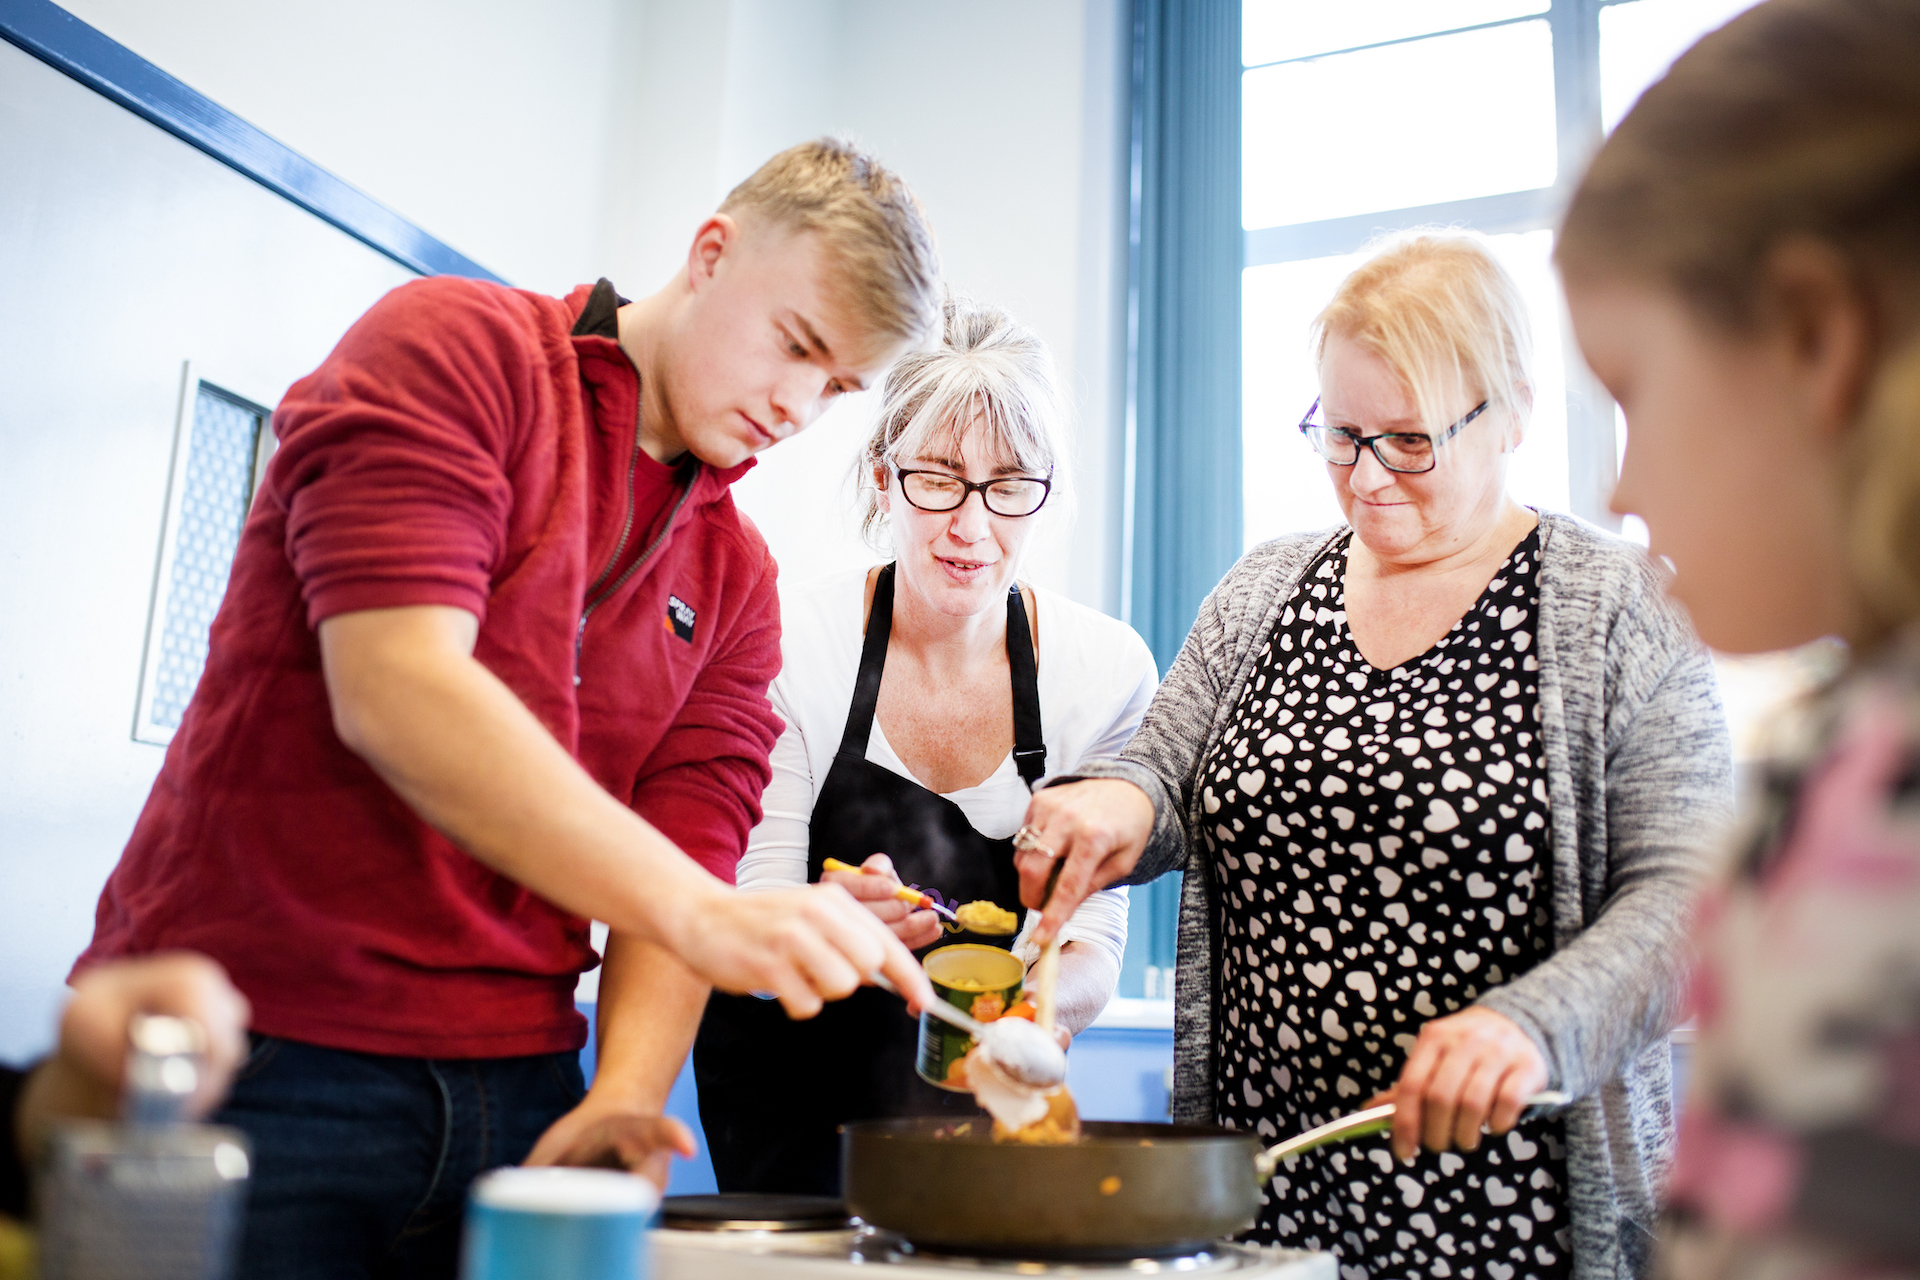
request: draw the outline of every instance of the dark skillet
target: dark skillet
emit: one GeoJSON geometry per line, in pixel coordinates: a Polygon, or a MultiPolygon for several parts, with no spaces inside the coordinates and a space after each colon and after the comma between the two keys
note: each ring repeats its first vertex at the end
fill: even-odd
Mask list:
{"type": "Polygon", "coordinates": [[[961,1123],[949,1117],[860,1122],[846,1127],[843,1140],[844,1187],[848,1210],[872,1225],[898,1233],[922,1248],[943,1252],[1093,1259],[1186,1253],[1252,1226],[1258,1209],[1260,1181],[1255,1172],[1263,1145],[1252,1135],[1207,1127],[1125,1122],[1084,1122],[1081,1143],[1050,1147],[992,1143],[986,1118],[974,1121],[970,1136],[938,1138],[961,1123]]]}
{"type": "MultiPolygon", "coordinates": [[[[1222,1129],[1149,1123],[1083,1122],[1080,1143],[1049,1147],[993,1143],[984,1117],[964,1137],[950,1137],[956,1122],[947,1118],[866,1122],[846,1127],[843,1143],[844,1182],[849,1210],[865,1220],[939,1251],[1101,1258],[1185,1252],[1253,1225],[1261,1191],[1281,1161],[1327,1143],[1380,1134],[1391,1127],[1396,1108],[1389,1103],[1354,1113],[1268,1147],[1249,1134],[1222,1129]]],[[[1559,1109],[1573,1101],[1565,1092],[1542,1092],[1529,1097],[1525,1118],[1559,1109]]]]}

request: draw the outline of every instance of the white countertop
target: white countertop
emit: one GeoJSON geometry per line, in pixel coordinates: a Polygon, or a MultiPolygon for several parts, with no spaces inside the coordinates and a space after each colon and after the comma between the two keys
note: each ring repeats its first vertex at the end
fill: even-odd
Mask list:
{"type": "Polygon", "coordinates": [[[1172,1030],[1174,1023],[1174,1002],[1169,999],[1146,999],[1123,997],[1114,997],[1092,1024],[1090,1028],[1172,1030]]]}
{"type": "Polygon", "coordinates": [[[1157,1260],[1147,1259],[1101,1263],[1041,1263],[979,1259],[903,1258],[858,1262],[847,1255],[852,1232],[719,1234],[657,1229],[650,1233],[654,1280],[831,1280],[835,1277],[878,1274],[903,1280],[936,1280],[959,1273],[1089,1277],[1182,1274],[1196,1280],[1209,1275],[1231,1275],[1236,1280],[1338,1280],[1334,1256],[1277,1249],[1231,1248],[1231,1256],[1157,1260]]]}

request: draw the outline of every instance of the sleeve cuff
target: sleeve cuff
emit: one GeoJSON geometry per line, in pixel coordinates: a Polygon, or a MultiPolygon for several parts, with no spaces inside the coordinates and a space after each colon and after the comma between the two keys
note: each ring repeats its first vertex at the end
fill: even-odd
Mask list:
{"type": "Polygon", "coordinates": [[[1048,780],[1048,786],[1100,778],[1124,780],[1133,784],[1145,793],[1154,809],[1154,826],[1147,847],[1133,873],[1120,883],[1128,885],[1145,884],[1172,870],[1184,870],[1187,859],[1186,835],[1180,816],[1175,810],[1165,782],[1155,771],[1132,760],[1119,758],[1087,761],[1071,774],[1048,780]]]}
{"type": "Polygon", "coordinates": [[[1567,1087],[1567,1081],[1544,1026],[1525,1006],[1524,1001],[1513,998],[1513,993],[1507,987],[1499,987],[1486,993],[1473,1003],[1478,1007],[1482,1007],[1506,1017],[1522,1030],[1534,1044],[1547,1066],[1548,1074],[1547,1089],[1559,1089],[1567,1087]]]}
{"type": "Polygon", "coordinates": [[[306,602],[309,627],[315,629],[327,618],[343,614],[378,609],[420,606],[450,606],[469,612],[481,623],[486,621],[488,599],[485,593],[441,580],[418,579],[414,580],[384,580],[348,583],[308,593],[306,602]]]}

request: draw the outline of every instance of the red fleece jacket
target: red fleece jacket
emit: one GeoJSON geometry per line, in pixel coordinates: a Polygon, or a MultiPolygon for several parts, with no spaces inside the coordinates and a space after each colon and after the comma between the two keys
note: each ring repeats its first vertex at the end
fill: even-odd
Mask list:
{"type": "Polygon", "coordinates": [[[760,535],[735,508],[727,486],[747,469],[667,468],[638,450],[639,376],[612,338],[572,333],[590,290],[558,299],[445,276],[396,288],[355,324],[319,369],[290,388],[273,421],[280,443],[243,533],[202,679],[123,856],[99,900],[94,943],[79,961],[189,947],[220,960],[252,1003],[257,1031],[330,1047],[418,1057],[493,1057],[578,1049],[586,1029],[571,1000],[578,974],[596,963],[587,925],[471,859],[417,817],[334,733],[315,627],[325,618],[350,611],[416,604],[457,605],[481,620],[475,653],[598,781],[727,882],[754,823],[779,725],[764,693],[780,662],[775,566],[760,535]]]}

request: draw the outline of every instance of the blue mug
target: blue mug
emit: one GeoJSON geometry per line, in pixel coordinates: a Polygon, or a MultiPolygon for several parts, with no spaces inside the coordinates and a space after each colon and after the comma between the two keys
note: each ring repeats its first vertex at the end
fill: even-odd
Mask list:
{"type": "Polygon", "coordinates": [[[659,1193],[649,1181],[633,1175],[601,1169],[515,1168],[494,1170],[476,1180],[470,1192],[462,1251],[461,1280],[643,1280],[650,1272],[646,1232],[659,1204],[659,1193]]]}

